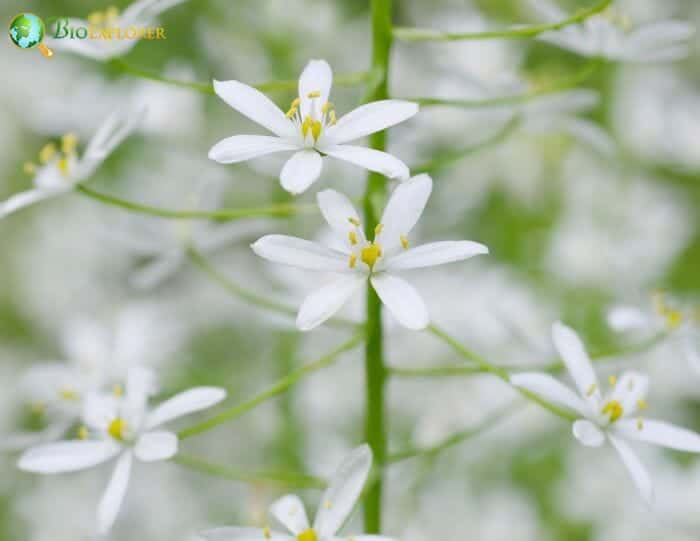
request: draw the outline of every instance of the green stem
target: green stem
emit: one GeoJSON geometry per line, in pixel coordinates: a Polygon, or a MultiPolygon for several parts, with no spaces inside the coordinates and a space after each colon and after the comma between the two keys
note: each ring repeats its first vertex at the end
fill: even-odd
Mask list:
{"type": "MultiPolygon", "coordinates": [[[[214,95],[215,93],[212,83],[190,82],[169,78],[161,75],[157,72],[152,70],[131,65],[120,59],[114,59],[109,63],[114,67],[125,73],[138,77],[177,87],[190,89],[205,94],[214,95]]],[[[252,86],[263,92],[288,91],[293,91],[297,89],[298,85],[298,80],[277,80],[256,84],[252,86]]],[[[367,72],[356,72],[358,73],[341,74],[334,77],[334,85],[355,85],[364,83],[368,77],[367,72]]]]}
{"type": "Polygon", "coordinates": [[[591,77],[604,63],[603,59],[595,58],[584,65],[581,69],[571,76],[544,86],[538,89],[522,94],[511,96],[504,96],[492,98],[467,100],[459,99],[449,99],[426,97],[408,97],[396,98],[412,101],[424,106],[446,106],[464,108],[495,108],[522,104],[543,96],[575,88],[591,77]]]}
{"type": "Polygon", "coordinates": [[[363,339],[363,333],[358,333],[349,340],[317,360],[302,367],[281,379],[267,389],[251,398],[236,405],[201,423],[185,429],[178,433],[178,438],[182,440],[211,430],[246,413],[260,404],[285,392],[306,376],[330,365],[343,353],[352,349],[359,345],[363,339]]]}
{"type": "Polygon", "coordinates": [[[230,221],[258,217],[283,217],[304,212],[318,212],[317,206],[309,204],[303,205],[288,203],[284,203],[262,207],[258,207],[235,209],[224,209],[213,211],[191,210],[175,210],[145,205],[96,191],[83,184],[79,184],[74,189],[81,194],[105,204],[126,209],[132,212],[168,219],[196,219],[222,221],[230,221]]]}
{"type": "MultiPolygon", "coordinates": [[[[497,377],[506,383],[512,386],[509,375],[506,370],[489,362],[489,361],[468,349],[444,331],[434,325],[430,325],[428,329],[431,333],[446,343],[455,351],[464,358],[473,362],[479,367],[481,372],[491,374],[497,377]]],[[[531,401],[536,403],[545,409],[558,416],[570,421],[575,421],[578,417],[571,412],[553,404],[543,399],[537,395],[527,390],[518,387],[514,387],[520,394],[531,401]]]]}
{"type": "Polygon", "coordinates": [[[580,23],[592,16],[603,11],[611,4],[613,0],[601,0],[594,5],[558,22],[546,24],[533,25],[501,30],[470,33],[463,33],[443,32],[438,30],[406,27],[398,27],[393,30],[394,37],[400,40],[410,42],[433,41],[475,40],[498,39],[518,39],[534,37],[545,32],[558,30],[570,25],[580,23]]]}
{"type": "MultiPolygon", "coordinates": [[[[387,376],[383,352],[382,305],[374,289],[368,285],[367,290],[366,347],[365,354],[366,387],[365,438],[373,452],[374,460],[379,475],[367,488],[364,503],[364,529],[367,534],[378,534],[381,530],[381,520],[383,481],[381,473],[386,455],[385,384],[387,376]]],[[[365,98],[367,102],[388,99],[388,81],[390,54],[392,42],[392,0],[371,0],[372,52],[371,72],[373,80],[365,98]]],[[[368,238],[372,238],[380,218],[378,210],[381,206],[385,197],[386,185],[384,177],[377,173],[369,173],[363,203],[363,208],[368,238]]],[[[381,131],[370,136],[369,143],[370,148],[382,151],[386,149],[386,131],[381,131]]]]}
{"type": "Polygon", "coordinates": [[[294,472],[274,471],[260,471],[238,470],[225,466],[208,462],[200,458],[179,453],[171,459],[176,464],[211,476],[234,481],[238,481],[260,485],[289,486],[303,488],[312,488],[323,489],[327,483],[322,479],[308,475],[294,472]]]}

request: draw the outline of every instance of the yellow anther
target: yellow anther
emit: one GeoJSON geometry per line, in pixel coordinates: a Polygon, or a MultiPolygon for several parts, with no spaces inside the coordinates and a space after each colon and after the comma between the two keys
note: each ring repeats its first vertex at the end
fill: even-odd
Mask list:
{"type": "Polygon", "coordinates": [[[127,423],[121,418],[118,417],[111,422],[108,427],[108,433],[115,439],[122,441],[124,440],[127,427],[127,423]]]}
{"type": "Polygon", "coordinates": [[[357,260],[357,255],[355,254],[351,254],[349,260],[349,266],[350,268],[354,268],[356,266],[357,260]]]}
{"type": "Polygon", "coordinates": [[[77,392],[68,388],[60,389],[58,393],[61,399],[68,401],[78,401],[80,397],[77,392]]]}
{"type": "Polygon", "coordinates": [[[303,138],[306,138],[306,136],[311,129],[311,126],[313,122],[313,119],[309,116],[307,116],[303,121],[301,128],[302,130],[302,134],[303,138]]]}
{"type": "Polygon", "coordinates": [[[119,17],[119,9],[115,6],[109,6],[105,12],[106,21],[111,22],[115,20],[119,17]]]}
{"type": "Polygon", "coordinates": [[[78,439],[82,440],[86,440],[88,438],[89,434],[89,433],[88,429],[84,426],[80,426],[77,431],[77,435],[78,439]]]}
{"type": "Polygon", "coordinates": [[[644,426],[644,421],[642,418],[638,418],[637,421],[637,428],[639,431],[643,430],[644,426]]]}
{"type": "Polygon", "coordinates": [[[612,400],[607,402],[603,408],[602,413],[608,415],[610,419],[610,422],[614,422],[623,416],[624,412],[624,408],[620,402],[616,400],[612,400]]]}
{"type": "Polygon", "coordinates": [[[298,109],[296,107],[292,107],[287,111],[285,116],[289,119],[290,119],[296,115],[298,109]]]}
{"type": "Polygon", "coordinates": [[[121,398],[124,394],[124,390],[123,386],[119,384],[115,384],[113,387],[113,395],[118,398],[121,398]]]}
{"type": "Polygon", "coordinates": [[[272,535],[270,528],[267,526],[263,528],[263,534],[265,538],[266,539],[271,539],[272,535]]]}
{"type": "Polygon", "coordinates": [[[586,396],[590,397],[591,396],[595,393],[597,389],[597,385],[594,383],[592,383],[588,388],[586,392],[586,396]]]}
{"type": "Polygon", "coordinates": [[[328,113],[328,111],[334,108],[334,106],[332,102],[329,101],[325,103],[322,108],[322,113],[328,113]]]}
{"type": "Polygon", "coordinates": [[[76,135],[72,133],[68,133],[63,135],[61,139],[61,149],[64,154],[71,154],[75,152],[77,145],[78,140],[76,135]]]}
{"type": "Polygon", "coordinates": [[[384,227],[384,225],[380,223],[378,224],[377,224],[374,230],[375,235],[380,235],[384,227]]]}
{"type": "Polygon", "coordinates": [[[89,24],[94,25],[102,25],[105,19],[105,14],[100,11],[96,11],[91,13],[87,16],[87,20],[89,24]]]}
{"type": "Polygon", "coordinates": [[[320,136],[322,130],[322,126],[321,122],[317,121],[313,121],[311,125],[311,130],[314,141],[317,141],[320,136]]]}
{"type": "Polygon", "coordinates": [[[684,317],[681,311],[671,309],[667,309],[663,314],[666,320],[667,325],[671,328],[675,328],[679,326],[683,321],[684,317]]]}
{"type": "Polygon", "coordinates": [[[28,175],[33,175],[36,171],[36,165],[30,162],[25,162],[23,165],[23,172],[28,175]]]}
{"type": "Polygon", "coordinates": [[[315,98],[319,98],[321,95],[321,94],[320,90],[314,90],[316,91],[309,92],[307,95],[307,97],[311,99],[315,98]]]}
{"type": "Polygon", "coordinates": [[[376,261],[381,257],[382,253],[381,246],[374,243],[370,243],[362,249],[361,254],[361,260],[371,268],[375,265],[376,261]]]}
{"type": "Polygon", "coordinates": [[[64,177],[68,175],[69,171],[69,163],[67,158],[63,156],[57,163],[58,168],[61,173],[64,177]]]}
{"type": "Polygon", "coordinates": [[[405,235],[400,235],[400,240],[403,248],[406,249],[407,249],[409,244],[408,239],[405,235]]]}
{"type": "Polygon", "coordinates": [[[332,505],[332,502],[329,500],[325,500],[323,504],[325,509],[331,509],[332,505]]]}
{"type": "Polygon", "coordinates": [[[353,246],[357,244],[358,242],[356,231],[352,230],[351,230],[348,235],[349,241],[353,246]]]}
{"type": "Polygon", "coordinates": [[[648,405],[646,401],[643,399],[641,399],[637,401],[637,408],[642,411],[647,409],[648,405]]]}
{"type": "Polygon", "coordinates": [[[362,224],[361,223],[359,220],[359,219],[353,217],[349,217],[348,220],[351,224],[357,227],[358,227],[362,224]]]}
{"type": "Polygon", "coordinates": [[[608,379],[608,382],[610,386],[614,387],[617,383],[617,377],[614,375],[610,375],[608,379]]]}
{"type": "Polygon", "coordinates": [[[40,150],[39,155],[39,160],[43,165],[52,159],[56,153],[56,147],[54,143],[48,143],[40,150]]]}
{"type": "Polygon", "coordinates": [[[296,97],[292,102],[290,106],[290,108],[298,108],[301,102],[300,98],[296,97]]]}
{"type": "Polygon", "coordinates": [[[329,123],[331,126],[335,125],[337,121],[335,111],[333,110],[331,110],[329,114],[329,123]]]}
{"type": "Polygon", "coordinates": [[[311,528],[308,529],[300,533],[297,537],[297,541],[317,541],[317,535],[315,531],[311,528]]]}

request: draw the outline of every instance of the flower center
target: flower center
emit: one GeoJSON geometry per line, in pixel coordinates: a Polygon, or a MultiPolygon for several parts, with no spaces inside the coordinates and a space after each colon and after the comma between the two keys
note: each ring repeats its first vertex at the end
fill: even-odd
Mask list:
{"type": "Polygon", "coordinates": [[[309,110],[303,118],[300,109],[301,99],[297,98],[292,102],[286,116],[297,128],[301,133],[302,138],[305,143],[315,144],[317,142],[325,128],[336,124],[336,116],[333,103],[328,101],[320,105],[321,92],[317,90],[308,93],[306,97],[312,101],[309,110]]]}
{"type": "Polygon", "coordinates": [[[381,245],[373,243],[370,243],[361,250],[361,260],[365,263],[372,269],[377,260],[381,257],[382,253],[381,245]]]}
{"type": "Polygon", "coordinates": [[[602,410],[602,415],[608,415],[611,424],[615,422],[622,417],[624,413],[624,409],[621,403],[617,400],[612,400],[607,402],[604,406],[602,410]]]}
{"type": "MultiPolygon", "coordinates": [[[[380,223],[375,227],[374,234],[374,239],[371,243],[365,240],[361,222],[357,218],[349,217],[348,220],[352,227],[348,234],[348,239],[353,250],[349,257],[349,265],[351,269],[356,266],[358,259],[364,263],[372,270],[379,259],[384,256],[384,251],[381,243],[377,241],[385,226],[380,223]]],[[[403,234],[399,236],[401,246],[407,250],[409,243],[407,237],[403,234]]]]}
{"type": "Polygon", "coordinates": [[[314,529],[313,528],[309,528],[309,529],[302,531],[297,537],[297,541],[317,541],[317,535],[314,529]]]}
{"type": "Polygon", "coordinates": [[[683,323],[684,319],[684,315],[682,311],[672,307],[667,303],[665,293],[657,291],[652,294],[652,300],[654,304],[655,311],[663,318],[667,327],[671,330],[675,329],[683,323]]]}
{"type": "MultiPolygon", "coordinates": [[[[47,143],[40,151],[38,155],[38,161],[43,166],[55,160],[56,165],[63,176],[67,178],[69,176],[71,161],[76,156],[77,138],[73,133],[67,133],[61,137],[60,151],[55,143],[47,143]]],[[[38,166],[31,162],[27,162],[23,164],[23,171],[29,175],[35,175],[38,166]]]]}
{"type": "Polygon", "coordinates": [[[124,441],[126,433],[128,427],[126,421],[119,417],[112,420],[108,427],[108,433],[115,439],[120,441],[124,441]]]}

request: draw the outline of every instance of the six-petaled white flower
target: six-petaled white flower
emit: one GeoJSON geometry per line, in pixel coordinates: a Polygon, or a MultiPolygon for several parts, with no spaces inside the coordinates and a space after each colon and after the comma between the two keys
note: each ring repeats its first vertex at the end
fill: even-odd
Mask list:
{"type": "MultiPolygon", "coordinates": [[[[57,26],[53,34],[48,33],[44,40],[45,44],[54,50],[72,52],[85,57],[100,61],[104,61],[124,55],[130,51],[139,41],[142,36],[129,37],[126,33],[129,28],[145,28],[152,27],[158,15],[186,0],[140,0],[130,5],[121,14],[116,6],[111,6],[103,11],[94,11],[87,16],[87,20],[76,18],[60,18],[67,21],[70,28],[89,28],[91,33],[102,37],[98,39],[72,39],[68,37],[53,37],[57,35],[61,36],[67,30],[57,26]],[[117,39],[117,32],[121,33],[123,37],[117,39]]],[[[161,36],[153,36],[163,40],[164,35],[161,30],[161,36]]]]}
{"type": "Polygon", "coordinates": [[[393,179],[408,179],[409,168],[400,160],[387,153],[363,147],[345,144],[405,121],[419,112],[416,103],[390,99],[365,104],[336,120],[335,108],[329,100],[332,81],[331,67],[323,60],[311,60],[304,69],[299,79],[299,96],[292,103],[286,114],[261,92],[238,81],[214,81],[214,90],[228,105],[272,132],[275,136],[249,135],[237,135],[224,139],[210,149],[209,158],[221,163],[234,163],[273,153],[289,151],[295,152],[284,166],[280,175],[281,184],[288,191],[295,194],[305,191],[320,175],[322,168],[322,156],[329,156],[355,164],[393,179]]]}
{"type": "MultiPolygon", "coordinates": [[[[602,57],[612,60],[627,62],[646,62],[669,61],[685,58],[689,53],[688,39],[694,34],[694,25],[684,21],[671,20],[648,23],[632,28],[629,20],[612,9],[608,9],[602,13],[589,17],[582,24],[569,25],[561,29],[543,33],[537,38],[584,56],[595,57],[602,57]]],[[[531,0],[534,9],[538,12],[549,22],[560,22],[569,16],[554,3],[549,0],[531,0]]]]}
{"type": "Polygon", "coordinates": [[[581,416],[573,425],[573,434],[578,441],[587,446],[598,447],[609,441],[619,455],[637,487],[646,501],[651,502],[653,498],[652,483],[646,470],[626,440],[635,440],[650,443],[677,450],[700,453],[700,434],[660,421],[642,418],[642,412],[647,408],[646,399],[649,381],[647,376],[635,371],[627,371],[618,378],[612,375],[609,379],[611,391],[604,393],[582,342],[574,331],[561,323],[555,323],[552,330],[553,342],[578,390],[578,395],[551,375],[540,373],[522,373],[511,376],[511,382],[516,386],[536,394],[581,416]]]}
{"type": "Polygon", "coordinates": [[[325,190],[318,193],[317,198],[322,214],[339,239],[338,245],[332,248],[292,236],[280,235],[266,235],[251,246],[256,254],[268,260],[310,270],[336,273],[340,276],[305,299],[297,315],[297,326],[302,330],[310,330],[321,324],[336,313],[346,302],[368,279],[382,301],[401,324],[411,329],[424,329],[429,323],[428,312],[423,300],[415,289],[395,273],[401,271],[438,265],[463,260],[476,255],[489,253],[487,246],[471,241],[442,241],[410,248],[408,236],[422,214],[432,189],[432,180],[428,175],[422,174],[398,185],[387,202],[381,221],[374,231],[374,238],[370,241],[365,235],[359,215],[347,197],[333,190],[325,190]]]}
{"type": "MultiPolygon", "coordinates": [[[[339,467],[321,498],[315,520],[310,524],[302,501],[295,495],[285,495],[271,505],[270,512],[279,523],[287,529],[289,533],[279,533],[268,528],[230,527],[221,527],[202,532],[200,536],[205,541],[333,541],[340,539],[338,533],[350,515],[358,501],[370,471],[372,462],[372,453],[367,445],[362,445],[351,452],[339,467]]],[[[392,541],[392,538],[379,535],[352,535],[347,538],[357,541],[392,541]]]]}
{"type": "Polygon", "coordinates": [[[64,194],[73,190],[75,186],[87,180],[126,137],[132,133],[144,115],[144,109],[133,109],[129,111],[118,111],[107,117],[88,144],[82,156],[78,156],[76,135],[69,133],[61,138],[60,146],[50,142],[42,148],[39,154],[40,165],[25,162],[24,171],[33,176],[34,189],[15,194],[0,204],[0,218],[42,200],[64,194]]]}
{"type": "Polygon", "coordinates": [[[143,463],[170,459],[177,453],[178,439],[174,433],[159,429],[163,424],[185,415],[211,407],[225,398],[226,393],[223,389],[211,387],[199,387],[182,392],[149,411],[147,402],[155,383],[153,373],[143,367],[134,367],[129,371],[125,393],[93,394],[85,399],[83,417],[85,425],[79,431],[79,439],[58,442],[31,448],[20,457],[18,466],[21,470],[42,474],[53,474],[83,470],[117,458],[116,466],[106,490],[98,506],[97,529],[99,533],[106,533],[114,523],[125,495],[134,456],[143,463]]]}

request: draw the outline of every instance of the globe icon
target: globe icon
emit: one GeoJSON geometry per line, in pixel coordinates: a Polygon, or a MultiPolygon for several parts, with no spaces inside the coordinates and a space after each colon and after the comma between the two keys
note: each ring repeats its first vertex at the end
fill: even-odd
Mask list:
{"type": "Polygon", "coordinates": [[[44,24],[41,18],[31,13],[21,13],[14,18],[11,23],[9,29],[9,34],[11,39],[14,44],[23,49],[30,49],[40,44],[44,36],[45,30],[44,24]]]}

